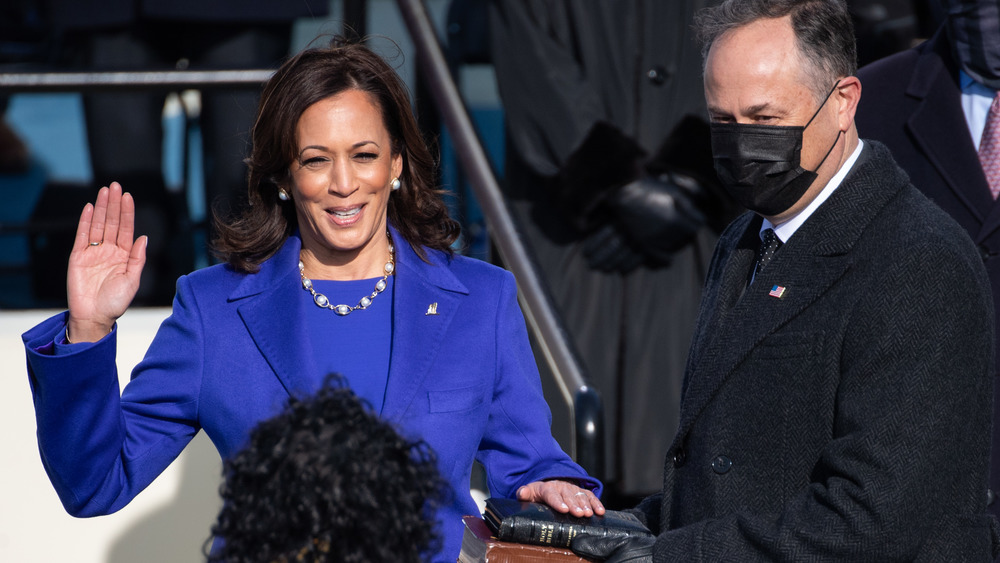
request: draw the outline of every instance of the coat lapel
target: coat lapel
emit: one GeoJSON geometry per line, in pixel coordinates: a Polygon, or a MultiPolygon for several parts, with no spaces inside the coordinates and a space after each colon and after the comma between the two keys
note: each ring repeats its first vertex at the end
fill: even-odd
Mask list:
{"type": "Polygon", "coordinates": [[[736,232],[743,232],[734,248],[725,255],[718,258],[723,265],[719,283],[707,283],[702,300],[703,310],[700,314],[688,364],[695,365],[703,355],[703,350],[713,339],[714,332],[711,327],[721,326],[725,318],[741,297],[746,287],[747,280],[755,259],[760,240],[758,235],[761,223],[759,216],[748,212],[730,227],[736,232]]]}
{"type": "MultiPolygon", "coordinates": [[[[868,223],[900,186],[903,177],[889,179],[888,174],[865,171],[864,166],[872,157],[873,149],[867,145],[854,168],[834,194],[803,224],[775,256],[764,271],[730,307],[715,305],[719,310],[705,326],[699,327],[699,341],[704,342],[695,360],[690,364],[677,439],[681,440],[721,386],[761,342],[815,302],[846,274],[852,261],[851,250],[868,223]],[[775,285],[785,288],[780,298],[769,293],[775,285]],[[892,185],[892,190],[879,182],[892,185]]],[[[747,279],[737,274],[749,272],[744,264],[747,251],[738,248],[750,244],[761,224],[756,220],[749,222],[720,282],[719,299],[727,299],[741,291],[747,279]]],[[[888,158],[888,150],[879,145],[880,158],[888,158]]]]}
{"type": "Polygon", "coordinates": [[[230,300],[244,300],[238,307],[238,311],[252,339],[288,393],[307,390],[307,384],[317,370],[308,341],[304,336],[304,313],[301,309],[302,304],[300,279],[297,265],[301,243],[299,237],[291,236],[276,255],[264,263],[257,274],[248,275],[232,294],[230,300]]]}
{"type": "Polygon", "coordinates": [[[431,369],[442,345],[454,345],[445,341],[445,335],[458,310],[464,295],[469,292],[447,266],[448,257],[439,252],[427,250],[430,265],[422,260],[394,229],[392,233],[397,249],[397,269],[394,293],[392,345],[388,380],[382,415],[386,420],[399,420],[416,396],[427,377],[432,377],[431,369]]]}
{"type": "MultiPolygon", "coordinates": [[[[697,361],[693,365],[685,395],[678,435],[683,434],[700,414],[717,390],[756,346],[790,320],[805,310],[829,289],[849,268],[848,256],[839,252],[815,252],[801,232],[797,232],[775,256],[765,270],[728,310],[722,310],[706,328],[709,334],[697,361]],[[780,298],[769,294],[776,284],[785,290],[780,298]]],[[[730,287],[721,291],[722,295],[731,294],[742,289],[747,279],[738,275],[727,275],[726,282],[730,287]]]]}
{"type": "MultiPolygon", "coordinates": [[[[396,278],[394,286],[393,332],[389,374],[382,415],[387,419],[400,418],[428,375],[448,329],[467,290],[446,265],[449,258],[438,252],[428,251],[431,264],[422,261],[394,229],[390,229],[396,244],[396,278]],[[433,304],[435,314],[426,314],[433,304]]],[[[237,309],[251,337],[288,393],[305,390],[317,369],[308,340],[302,337],[304,330],[299,274],[297,266],[301,243],[298,237],[292,236],[276,255],[264,263],[257,274],[246,276],[230,297],[231,301],[243,300],[237,309]]]]}

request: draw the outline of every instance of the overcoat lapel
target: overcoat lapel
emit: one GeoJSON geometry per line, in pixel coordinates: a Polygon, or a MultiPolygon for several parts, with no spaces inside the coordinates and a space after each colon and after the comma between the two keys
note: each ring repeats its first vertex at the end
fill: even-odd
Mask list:
{"type": "Polygon", "coordinates": [[[706,286],[702,301],[703,309],[700,313],[688,365],[694,365],[698,363],[706,346],[713,340],[714,332],[713,327],[721,326],[730,310],[734,307],[742,295],[760,243],[759,232],[761,221],[760,217],[748,212],[732,227],[743,232],[736,245],[728,255],[719,258],[723,264],[720,282],[706,286]]]}
{"type": "Polygon", "coordinates": [[[725,267],[718,294],[720,301],[742,293],[731,307],[720,306],[707,325],[699,328],[702,345],[695,360],[689,366],[688,383],[684,395],[677,439],[682,439],[717,391],[736,369],[765,338],[805,311],[848,272],[852,260],[850,251],[868,223],[900,186],[901,179],[883,179],[895,189],[880,188],[868,179],[858,177],[857,172],[870,157],[871,148],[866,147],[842,185],[796,232],[774,257],[759,277],[743,292],[748,269],[745,265],[747,251],[738,248],[757,236],[760,221],[750,221],[734,252],[725,267]],[[769,293],[775,285],[785,288],[780,298],[769,293]]]}
{"type": "Polygon", "coordinates": [[[919,100],[919,105],[908,119],[906,127],[928,160],[943,177],[956,198],[982,223],[982,229],[976,238],[978,242],[1000,227],[1000,207],[991,196],[961,106],[961,92],[958,82],[958,68],[949,66],[945,61],[952,61],[945,38],[940,32],[930,42],[928,51],[923,53],[918,60],[910,83],[907,88],[906,94],[919,100]]]}
{"type": "Polygon", "coordinates": [[[388,420],[400,420],[428,377],[433,377],[432,369],[441,347],[452,343],[445,342],[445,335],[457,313],[463,297],[468,291],[449,269],[446,262],[450,259],[441,253],[427,250],[430,264],[421,260],[407,243],[402,242],[402,237],[393,231],[397,252],[397,277],[395,281],[393,317],[393,337],[389,373],[382,417],[388,420]],[[435,314],[427,314],[432,307],[435,314]]]}
{"type": "Polygon", "coordinates": [[[306,383],[313,380],[312,375],[317,370],[311,348],[305,335],[303,301],[300,294],[301,286],[297,264],[301,245],[299,237],[289,238],[276,255],[264,263],[257,274],[247,276],[229,298],[245,300],[238,307],[238,311],[252,339],[288,393],[307,390],[306,383]]]}
{"type": "MultiPolygon", "coordinates": [[[[678,435],[684,434],[711,399],[717,390],[757,345],[791,319],[805,310],[842,277],[849,267],[849,256],[833,249],[818,253],[800,229],[774,257],[766,268],[743,293],[728,311],[722,310],[715,323],[707,327],[709,335],[697,361],[693,365],[685,395],[678,435]],[[784,287],[784,294],[779,298],[769,294],[774,285],[784,287]]],[[[747,269],[738,266],[731,268],[735,275],[727,275],[724,282],[731,287],[720,289],[720,295],[731,295],[742,290],[747,278],[735,274],[741,270],[745,273],[747,269]]],[[[734,263],[743,261],[738,252],[734,263]]]]}

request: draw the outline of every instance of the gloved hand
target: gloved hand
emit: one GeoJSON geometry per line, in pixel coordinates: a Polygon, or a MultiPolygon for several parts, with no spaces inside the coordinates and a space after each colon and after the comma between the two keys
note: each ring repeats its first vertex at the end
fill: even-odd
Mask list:
{"type": "Polygon", "coordinates": [[[607,224],[588,234],[584,239],[582,245],[583,254],[592,269],[604,272],[611,272],[628,273],[643,263],[644,256],[619,230],[614,224],[607,224]]]}
{"type": "Polygon", "coordinates": [[[609,563],[652,563],[652,553],[655,537],[612,538],[600,536],[583,534],[573,539],[570,545],[571,550],[584,557],[605,561],[609,563]]]}
{"type": "Polygon", "coordinates": [[[704,191],[695,178],[675,172],[668,172],[657,177],[645,176],[623,186],[611,194],[607,201],[608,208],[612,211],[614,224],[646,258],[650,264],[666,265],[674,252],[687,245],[706,222],[706,218],[696,201],[704,191]]]}

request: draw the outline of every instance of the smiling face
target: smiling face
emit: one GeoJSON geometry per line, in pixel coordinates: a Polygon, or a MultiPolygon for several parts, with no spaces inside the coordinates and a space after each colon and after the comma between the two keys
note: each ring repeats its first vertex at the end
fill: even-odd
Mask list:
{"type": "Polygon", "coordinates": [[[303,112],[296,127],[297,156],[289,168],[289,188],[294,202],[303,246],[302,259],[307,271],[316,277],[328,279],[358,279],[381,276],[382,268],[388,257],[387,210],[391,179],[401,176],[402,156],[392,152],[392,140],[384,124],[379,108],[367,93],[352,89],[317,102],[303,112]]]}

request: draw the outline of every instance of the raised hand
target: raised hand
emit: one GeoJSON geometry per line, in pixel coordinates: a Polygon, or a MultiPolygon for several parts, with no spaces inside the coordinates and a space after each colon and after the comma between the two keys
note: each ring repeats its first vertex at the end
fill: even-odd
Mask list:
{"type": "Polygon", "coordinates": [[[138,290],[141,271],[146,259],[147,236],[134,240],[135,205],[131,195],[123,192],[121,185],[114,181],[110,186],[101,188],[94,204],[87,204],[82,211],[69,260],[67,279],[67,295],[69,307],[67,330],[72,342],[92,342],[104,337],[110,332],[115,321],[125,312],[138,290]]]}

